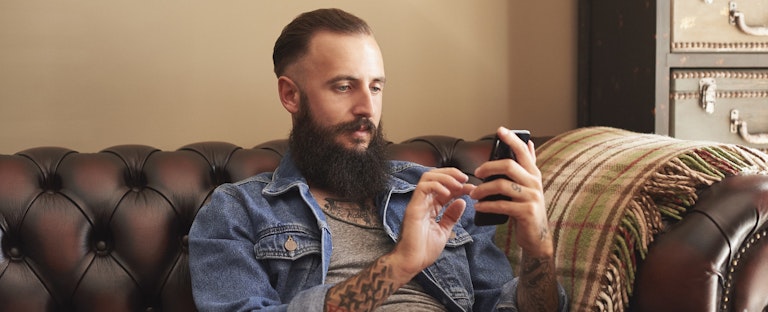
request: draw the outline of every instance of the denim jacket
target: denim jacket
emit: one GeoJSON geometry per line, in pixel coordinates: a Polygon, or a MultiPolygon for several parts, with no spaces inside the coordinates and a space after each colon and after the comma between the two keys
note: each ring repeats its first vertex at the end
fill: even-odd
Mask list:
{"type": "MultiPolygon", "coordinates": [[[[291,160],[290,155],[285,155],[275,172],[261,174],[233,184],[224,184],[215,190],[209,203],[200,210],[190,230],[190,267],[194,299],[200,311],[323,311],[323,303],[328,289],[334,285],[323,284],[331,261],[332,237],[324,214],[310,192],[307,183],[291,160]]],[[[491,226],[477,227],[473,223],[474,210],[471,199],[466,198],[468,205],[443,252],[435,262],[415,277],[425,291],[437,299],[450,311],[492,311],[503,306],[511,306],[505,311],[515,311],[516,284],[510,265],[504,254],[493,243],[495,228],[491,226]]],[[[421,175],[430,169],[413,163],[392,161],[389,192],[376,198],[385,230],[393,241],[397,242],[405,208],[421,175]]]]}

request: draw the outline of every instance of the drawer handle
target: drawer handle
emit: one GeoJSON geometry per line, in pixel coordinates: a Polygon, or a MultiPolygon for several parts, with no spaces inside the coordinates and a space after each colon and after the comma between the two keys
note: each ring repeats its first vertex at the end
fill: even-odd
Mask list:
{"type": "Polygon", "coordinates": [[[737,133],[747,142],[751,144],[768,144],[768,134],[763,133],[759,134],[750,134],[748,130],[748,126],[746,121],[741,120],[739,114],[739,110],[733,109],[730,113],[730,133],[737,133]]]}
{"type": "Polygon", "coordinates": [[[743,32],[750,35],[757,36],[768,36],[768,27],[754,27],[747,25],[745,20],[744,13],[737,10],[737,6],[735,1],[731,1],[729,4],[729,23],[732,25],[736,25],[743,32]]]}
{"type": "Polygon", "coordinates": [[[716,95],[717,97],[716,90],[717,87],[715,79],[711,78],[702,78],[699,82],[700,104],[707,114],[713,114],[715,109],[716,95]]]}

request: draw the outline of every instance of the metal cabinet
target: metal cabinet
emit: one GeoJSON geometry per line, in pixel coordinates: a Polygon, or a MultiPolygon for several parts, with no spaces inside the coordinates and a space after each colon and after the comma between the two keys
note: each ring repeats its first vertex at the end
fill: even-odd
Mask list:
{"type": "Polygon", "coordinates": [[[637,1],[581,0],[579,4],[578,126],[612,126],[640,132],[663,134],[688,139],[708,140],[747,145],[763,149],[768,148],[768,0],[689,0],[637,1]]]}

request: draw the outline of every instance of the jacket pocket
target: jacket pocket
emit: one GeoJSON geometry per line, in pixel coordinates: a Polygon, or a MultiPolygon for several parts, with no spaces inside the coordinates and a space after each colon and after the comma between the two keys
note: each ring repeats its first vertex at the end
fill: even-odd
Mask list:
{"type": "Polygon", "coordinates": [[[308,255],[321,253],[321,244],[320,235],[305,226],[299,225],[283,225],[264,230],[260,233],[254,246],[254,252],[257,259],[274,259],[295,260],[308,255]]]}

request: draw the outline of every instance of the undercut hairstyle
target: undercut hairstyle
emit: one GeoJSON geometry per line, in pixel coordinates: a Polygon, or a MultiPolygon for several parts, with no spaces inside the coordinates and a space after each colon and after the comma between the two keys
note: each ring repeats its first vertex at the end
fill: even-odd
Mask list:
{"type": "Polygon", "coordinates": [[[328,31],[341,34],[357,34],[372,35],[372,31],[365,21],[351,14],[339,9],[320,9],[303,13],[296,17],[294,20],[284,27],[273,48],[273,59],[274,71],[277,77],[284,75],[287,67],[297,61],[307,53],[309,43],[315,33],[322,31],[328,31]]]}

